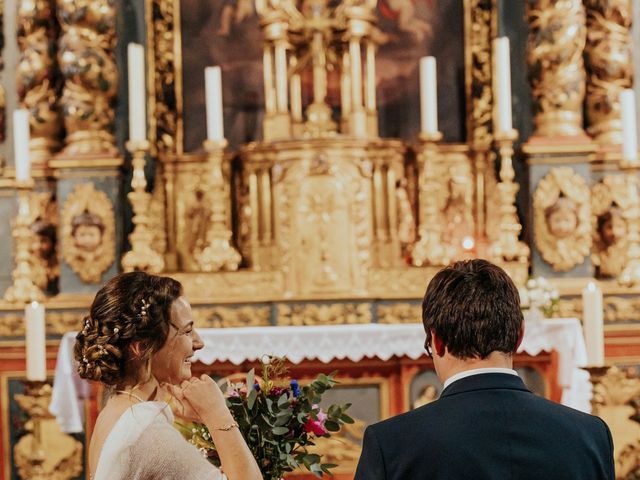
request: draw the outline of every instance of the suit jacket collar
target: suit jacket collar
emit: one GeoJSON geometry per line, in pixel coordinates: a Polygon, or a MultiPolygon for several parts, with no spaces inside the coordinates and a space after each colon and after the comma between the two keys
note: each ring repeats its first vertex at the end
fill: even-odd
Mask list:
{"type": "Polygon", "coordinates": [[[470,391],[493,389],[504,389],[519,390],[529,392],[520,377],[515,375],[500,373],[484,373],[463,378],[454,382],[442,391],[440,398],[470,391]]]}

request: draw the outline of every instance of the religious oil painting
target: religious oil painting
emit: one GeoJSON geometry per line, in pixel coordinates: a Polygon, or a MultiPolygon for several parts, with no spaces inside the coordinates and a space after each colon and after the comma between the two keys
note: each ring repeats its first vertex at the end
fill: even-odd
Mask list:
{"type": "MultiPolygon", "coordinates": [[[[421,56],[432,55],[437,58],[439,127],[447,142],[462,142],[465,138],[464,55],[464,4],[458,0],[378,0],[376,11],[378,30],[374,36],[379,48],[376,57],[376,86],[380,136],[415,140],[420,128],[418,63],[421,56]]],[[[222,69],[225,137],[234,148],[251,141],[261,139],[264,110],[262,35],[254,3],[250,0],[181,0],[182,57],[185,145],[185,151],[199,150],[206,136],[204,70],[206,66],[220,65],[222,69]]],[[[330,73],[327,100],[332,106],[337,120],[339,104],[339,77],[330,73]]],[[[311,94],[310,79],[302,78],[303,100],[307,104],[311,94]]],[[[297,0],[298,10],[304,10],[304,0],[297,0]]],[[[336,2],[329,2],[328,8],[335,6],[336,2]]]]}

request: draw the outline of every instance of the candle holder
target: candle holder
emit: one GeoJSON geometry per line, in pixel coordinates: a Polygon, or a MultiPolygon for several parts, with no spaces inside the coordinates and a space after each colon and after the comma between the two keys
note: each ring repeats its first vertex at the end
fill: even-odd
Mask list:
{"type": "Polygon", "coordinates": [[[133,232],[128,236],[132,248],[122,257],[122,266],[125,271],[145,271],[155,273],[161,272],[164,268],[164,258],[152,248],[153,233],[150,228],[149,212],[151,199],[151,194],[146,191],[147,182],[144,174],[145,157],[150,148],[149,141],[128,141],[126,147],[132,155],[133,174],[131,183],[132,191],[128,193],[127,197],[131,203],[134,215],[132,221],[134,225],[133,232]]]}
{"type": "Polygon", "coordinates": [[[225,139],[219,142],[207,140],[204,143],[204,148],[207,153],[207,161],[210,175],[209,180],[210,196],[209,200],[211,205],[210,224],[207,233],[207,246],[195,255],[196,262],[202,271],[213,272],[224,270],[236,271],[242,259],[240,254],[230,243],[232,233],[228,225],[230,198],[229,186],[225,181],[225,177],[223,169],[224,157],[224,150],[227,143],[225,139]]]}
{"type": "Polygon", "coordinates": [[[625,171],[627,188],[629,189],[629,197],[630,201],[628,206],[625,210],[624,215],[627,221],[627,258],[626,265],[618,277],[618,283],[629,288],[640,284],[640,187],[638,177],[638,173],[640,169],[640,164],[636,161],[623,161],[619,167],[625,171]]]}
{"type": "Polygon", "coordinates": [[[419,138],[420,144],[417,157],[419,172],[419,209],[420,213],[419,232],[419,239],[414,246],[412,252],[412,263],[416,266],[441,266],[449,263],[450,253],[449,249],[442,241],[443,227],[438,206],[438,200],[443,194],[437,171],[438,143],[442,137],[441,131],[432,134],[420,133],[419,138]]]}
{"type": "Polygon", "coordinates": [[[27,478],[33,480],[45,480],[51,477],[45,471],[43,467],[46,455],[43,447],[42,428],[42,422],[46,419],[51,417],[48,408],[51,398],[52,388],[46,381],[35,381],[27,380],[25,383],[25,393],[15,395],[16,404],[30,417],[32,439],[30,445],[30,449],[22,455],[16,455],[16,457],[20,457],[27,461],[16,462],[18,471],[21,478],[27,478]]]}
{"type": "Polygon", "coordinates": [[[40,302],[44,299],[44,295],[40,288],[33,282],[33,269],[30,260],[30,245],[32,241],[33,235],[30,224],[31,220],[29,210],[29,195],[35,185],[32,179],[31,179],[27,181],[16,181],[16,187],[18,194],[18,212],[12,230],[16,254],[15,258],[16,266],[12,273],[13,279],[13,284],[6,290],[4,298],[8,301],[14,303],[28,303],[32,301],[36,301],[40,302]]]}
{"type": "Polygon", "coordinates": [[[516,195],[520,186],[514,182],[515,174],[512,161],[514,150],[513,145],[518,136],[517,130],[513,129],[509,131],[497,132],[495,136],[495,143],[500,156],[501,164],[499,173],[500,181],[497,186],[500,197],[500,211],[501,215],[499,239],[492,244],[491,251],[494,258],[503,262],[517,261],[521,263],[528,263],[530,249],[525,243],[519,240],[519,235],[522,229],[517,213],[516,204],[516,195]]]}

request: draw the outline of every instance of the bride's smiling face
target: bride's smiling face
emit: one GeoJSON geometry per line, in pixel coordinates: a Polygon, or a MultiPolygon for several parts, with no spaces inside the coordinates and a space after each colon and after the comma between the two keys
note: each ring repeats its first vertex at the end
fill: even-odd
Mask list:
{"type": "Polygon", "coordinates": [[[181,296],[174,301],[171,308],[171,325],[168,337],[162,348],[153,356],[152,367],[152,373],[158,381],[178,385],[183,381],[191,378],[191,360],[194,353],[203,347],[202,339],[194,329],[191,307],[185,297],[181,296]]]}

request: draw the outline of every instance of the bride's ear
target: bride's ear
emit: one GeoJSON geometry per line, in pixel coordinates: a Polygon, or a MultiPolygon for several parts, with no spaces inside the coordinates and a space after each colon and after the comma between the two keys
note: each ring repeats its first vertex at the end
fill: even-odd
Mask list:
{"type": "Polygon", "coordinates": [[[145,349],[146,351],[146,345],[144,341],[140,340],[137,340],[130,343],[129,348],[131,354],[133,358],[137,359],[141,359],[146,354],[145,349]]]}

